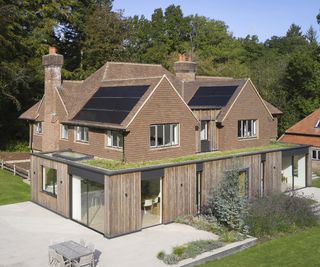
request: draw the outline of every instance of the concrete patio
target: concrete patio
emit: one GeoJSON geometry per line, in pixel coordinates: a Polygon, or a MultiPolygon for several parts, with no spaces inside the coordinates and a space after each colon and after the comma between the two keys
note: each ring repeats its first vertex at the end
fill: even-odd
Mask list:
{"type": "Polygon", "coordinates": [[[85,240],[94,244],[97,251],[98,261],[96,266],[101,267],[107,267],[144,266],[148,267],[167,266],[156,258],[157,253],[162,250],[169,252],[173,246],[200,239],[214,239],[218,237],[205,231],[199,231],[189,226],[177,224],[161,225],[145,229],[139,232],[112,239],[107,239],[100,234],[68,219],[66,219],[31,202],[25,202],[23,203],[0,206],[0,267],[27,267],[48,266],[48,247],[52,242],[59,241],[73,240],[79,242],[80,238],[85,240]]]}

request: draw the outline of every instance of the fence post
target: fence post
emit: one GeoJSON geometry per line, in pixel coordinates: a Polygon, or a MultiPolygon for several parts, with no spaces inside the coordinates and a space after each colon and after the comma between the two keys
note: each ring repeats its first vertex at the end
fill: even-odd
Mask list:
{"type": "Polygon", "coordinates": [[[14,177],[16,174],[16,165],[14,163],[13,167],[14,177]]]}

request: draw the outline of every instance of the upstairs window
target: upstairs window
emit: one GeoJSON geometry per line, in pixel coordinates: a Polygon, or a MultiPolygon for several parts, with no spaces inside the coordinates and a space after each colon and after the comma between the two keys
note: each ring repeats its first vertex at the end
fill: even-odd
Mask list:
{"type": "Polygon", "coordinates": [[[112,130],[108,130],[107,133],[107,147],[122,148],[123,148],[123,134],[119,131],[112,130]]]}
{"type": "Polygon", "coordinates": [[[66,139],[67,141],[68,137],[68,126],[66,125],[61,124],[61,139],[66,139]]]}
{"type": "Polygon", "coordinates": [[[76,141],[83,142],[87,143],[88,141],[88,127],[82,127],[78,126],[77,128],[76,126],[76,141]]]}
{"type": "Polygon", "coordinates": [[[150,128],[150,147],[154,148],[157,147],[161,147],[178,145],[179,143],[179,125],[177,124],[162,124],[160,125],[151,125],[150,128]]]}
{"type": "Polygon", "coordinates": [[[257,135],[257,120],[239,120],[238,123],[238,138],[249,138],[256,137],[257,135]]]}
{"type": "Polygon", "coordinates": [[[35,133],[38,134],[42,134],[43,133],[42,122],[36,122],[35,125],[35,133]]]}
{"type": "Polygon", "coordinates": [[[320,160],[320,150],[318,150],[314,149],[313,151],[312,149],[312,159],[315,160],[320,160]]]}
{"type": "Polygon", "coordinates": [[[320,128],[320,119],[319,119],[316,124],[315,127],[316,128],[320,128]]]}
{"type": "Polygon", "coordinates": [[[201,129],[200,136],[200,140],[208,140],[208,121],[201,121],[201,129]]]}

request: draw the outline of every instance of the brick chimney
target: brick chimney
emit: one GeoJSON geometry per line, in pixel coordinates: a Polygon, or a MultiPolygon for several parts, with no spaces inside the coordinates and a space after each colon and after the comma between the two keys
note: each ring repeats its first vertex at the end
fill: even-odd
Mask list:
{"type": "Polygon", "coordinates": [[[57,115],[57,104],[58,98],[56,88],[59,88],[61,85],[61,71],[63,63],[63,56],[56,53],[56,47],[49,47],[49,54],[43,56],[42,61],[44,68],[45,77],[44,78],[44,116],[43,127],[42,150],[47,151],[58,150],[58,146],[59,134],[60,128],[57,115]]]}
{"type": "Polygon", "coordinates": [[[187,56],[184,54],[179,54],[179,59],[178,61],[174,63],[174,69],[176,76],[180,79],[184,81],[194,81],[196,77],[196,68],[197,64],[196,63],[192,61],[192,59],[191,55],[187,56]]]}

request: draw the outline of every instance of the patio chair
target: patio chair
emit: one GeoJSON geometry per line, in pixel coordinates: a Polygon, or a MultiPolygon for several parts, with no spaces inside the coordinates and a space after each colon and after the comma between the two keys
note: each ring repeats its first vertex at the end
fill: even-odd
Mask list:
{"type": "Polygon", "coordinates": [[[49,260],[49,266],[55,266],[57,265],[57,261],[55,256],[56,252],[55,250],[49,248],[48,254],[49,260]]]}
{"type": "Polygon", "coordinates": [[[81,257],[79,261],[80,262],[74,261],[72,263],[73,265],[71,266],[78,267],[93,267],[94,265],[94,261],[93,252],[92,254],[85,256],[81,257]]]}
{"type": "Polygon", "coordinates": [[[95,247],[93,243],[88,243],[87,247],[90,251],[94,252],[95,251],[95,247]]]}
{"type": "Polygon", "coordinates": [[[64,260],[63,256],[59,254],[54,250],[51,250],[52,262],[53,263],[49,266],[56,267],[71,267],[71,262],[67,260],[64,260]]]}
{"type": "Polygon", "coordinates": [[[146,207],[151,207],[152,210],[153,204],[153,199],[145,199],[144,206],[144,212],[146,215],[146,207]]]}

